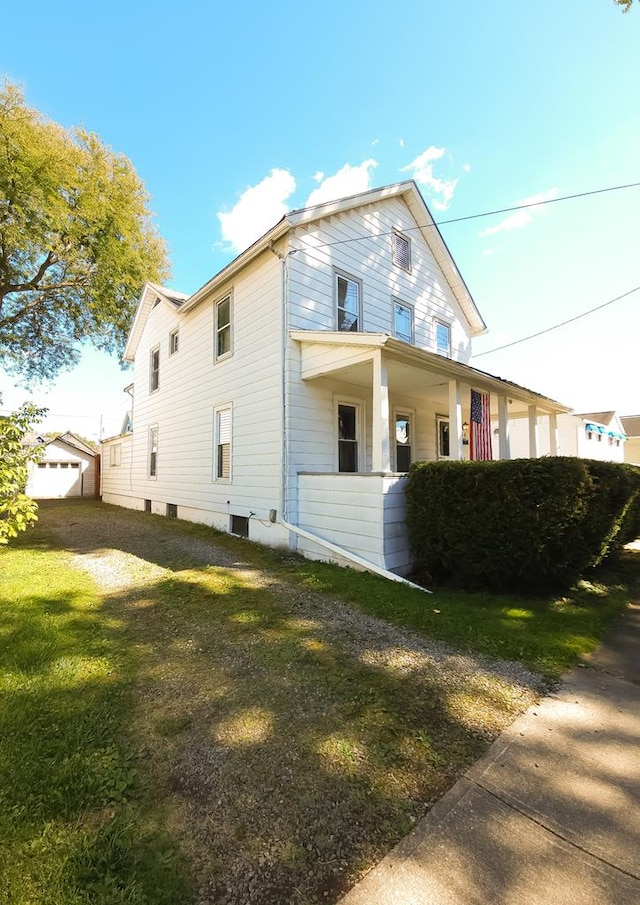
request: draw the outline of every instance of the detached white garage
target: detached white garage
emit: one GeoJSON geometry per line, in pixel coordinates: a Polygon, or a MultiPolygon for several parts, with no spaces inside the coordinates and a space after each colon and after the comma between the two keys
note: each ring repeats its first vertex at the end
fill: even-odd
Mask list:
{"type": "Polygon", "coordinates": [[[39,462],[32,465],[26,493],[35,499],[47,499],[73,497],[95,497],[96,493],[99,456],[97,452],[74,435],[68,432],[46,442],[44,457],[39,462]]]}

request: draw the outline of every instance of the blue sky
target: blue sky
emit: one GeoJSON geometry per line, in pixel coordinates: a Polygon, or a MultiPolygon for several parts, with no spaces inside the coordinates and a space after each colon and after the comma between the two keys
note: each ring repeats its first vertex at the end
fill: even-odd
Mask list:
{"type": "MultiPolygon", "coordinates": [[[[67,0],[52,12],[50,3],[34,0],[3,10],[3,32],[20,37],[3,43],[0,73],[23,84],[28,102],[65,126],[84,125],[132,161],[151,194],[158,227],[170,246],[174,288],[192,293],[253,239],[250,224],[272,225],[288,207],[415,177],[437,222],[511,206],[528,199],[550,198],[640,181],[640,8],[624,16],[611,0],[543,0],[529,4],[467,0],[454,3],[329,1],[313,6],[286,3],[116,2],[94,5],[67,0]]],[[[488,325],[489,333],[474,342],[475,365],[574,406],[577,411],[615,409],[624,414],[640,413],[637,340],[640,323],[640,292],[570,326],[494,354],[481,354],[576,315],[640,285],[640,187],[539,207],[514,217],[500,215],[443,226],[441,231],[488,325]]],[[[126,404],[122,389],[131,378],[103,354],[87,351],[80,368],[28,393],[3,375],[0,380],[5,409],[29,397],[51,409],[47,430],[73,429],[88,436],[117,433],[126,404]]]]}

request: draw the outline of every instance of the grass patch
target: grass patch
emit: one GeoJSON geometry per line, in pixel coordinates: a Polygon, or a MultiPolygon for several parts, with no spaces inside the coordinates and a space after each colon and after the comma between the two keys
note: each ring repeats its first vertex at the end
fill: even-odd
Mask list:
{"type": "Polygon", "coordinates": [[[99,596],[87,575],[70,567],[69,556],[40,544],[29,549],[29,539],[22,537],[20,543],[0,551],[0,809],[0,886],[3,902],[11,905],[97,903],[182,903],[188,884],[175,852],[158,826],[158,814],[141,787],[135,754],[127,739],[126,715],[130,702],[130,668],[120,625],[101,610],[99,596]]]}
{"type": "Polygon", "coordinates": [[[339,599],[389,622],[479,653],[519,660],[553,678],[596,643],[607,622],[638,587],[638,558],[623,559],[618,571],[582,584],[571,597],[547,600],[441,591],[432,596],[366,574],[308,561],[223,535],[205,527],[88,502],[44,504],[39,527],[0,555],[4,578],[0,655],[7,683],[0,716],[0,779],[9,793],[0,803],[0,836],[12,903],[188,903],[190,885],[178,850],[188,864],[196,897],[229,905],[331,902],[400,839],[513,718],[534,700],[536,692],[489,668],[455,672],[462,667],[430,661],[411,643],[359,625],[339,599]],[[103,593],[54,546],[54,535],[62,546],[86,555],[101,576],[116,571],[119,583],[103,593]],[[203,564],[201,556],[214,545],[226,552],[225,565],[203,564]]]}

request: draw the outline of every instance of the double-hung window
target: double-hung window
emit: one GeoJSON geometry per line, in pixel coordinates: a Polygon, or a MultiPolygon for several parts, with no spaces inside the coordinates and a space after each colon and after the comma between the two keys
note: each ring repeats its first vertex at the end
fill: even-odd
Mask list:
{"type": "Polygon", "coordinates": [[[169,355],[175,355],[179,350],[179,328],[176,328],[169,333],[169,355]]]}
{"type": "Polygon", "coordinates": [[[444,322],[436,320],[434,325],[435,335],[435,342],[436,352],[447,357],[451,357],[451,329],[450,325],[444,322]]]}
{"type": "Polygon", "coordinates": [[[157,391],[159,387],[160,350],[159,346],[151,350],[150,355],[150,380],[149,378],[150,393],[157,391]]]}
{"type": "Polygon", "coordinates": [[[446,459],[450,458],[450,447],[449,418],[442,416],[437,416],[436,420],[437,440],[437,454],[439,459],[446,459]]]}
{"type": "Polygon", "coordinates": [[[361,319],[361,305],[362,287],[360,281],[340,273],[335,273],[335,288],[337,307],[337,327],[339,331],[359,332],[362,328],[361,319]]]}
{"type": "Polygon", "coordinates": [[[215,356],[217,360],[228,356],[232,353],[232,299],[230,294],[224,298],[218,301],[215,306],[215,356]]]}
{"type": "Polygon", "coordinates": [[[157,477],[158,453],[158,426],[153,426],[149,428],[149,447],[148,470],[149,477],[157,477]]]}
{"type": "Polygon", "coordinates": [[[121,454],[122,444],[113,444],[110,448],[110,467],[117,467],[121,465],[121,454]]]}
{"type": "Polygon", "coordinates": [[[394,299],[394,331],[396,338],[400,339],[408,343],[413,343],[413,307],[394,299]]]}
{"type": "Polygon", "coordinates": [[[214,416],[215,428],[215,465],[214,472],[216,480],[225,481],[230,481],[232,472],[232,406],[226,406],[215,410],[214,416]]]}

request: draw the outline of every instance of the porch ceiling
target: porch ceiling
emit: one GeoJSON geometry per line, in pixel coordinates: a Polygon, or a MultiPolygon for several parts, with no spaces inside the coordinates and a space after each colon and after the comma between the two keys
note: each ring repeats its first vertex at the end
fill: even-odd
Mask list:
{"type": "Polygon", "coordinates": [[[302,380],[330,379],[365,388],[372,388],[372,361],[377,351],[381,349],[387,370],[389,390],[392,394],[400,396],[420,396],[426,393],[432,401],[443,406],[447,406],[449,381],[454,379],[477,390],[491,393],[491,412],[498,414],[498,395],[508,396],[510,416],[525,416],[529,405],[535,405],[540,412],[570,413],[571,408],[518,385],[431,352],[414,347],[385,334],[348,334],[340,332],[292,331],[291,337],[302,346],[302,380]]]}

